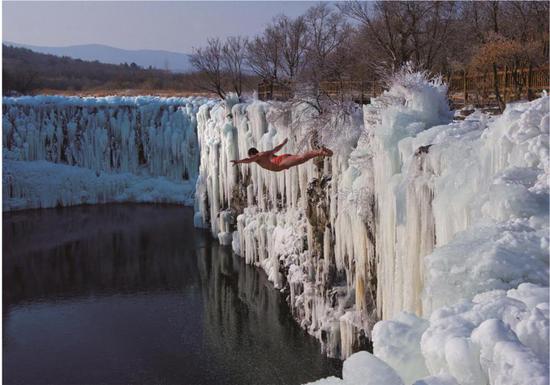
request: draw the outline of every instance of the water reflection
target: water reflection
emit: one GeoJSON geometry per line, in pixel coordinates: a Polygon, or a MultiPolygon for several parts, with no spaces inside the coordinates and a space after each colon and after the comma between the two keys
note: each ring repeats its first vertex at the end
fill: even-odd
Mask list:
{"type": "Polygon", "coordinates": [[[192,210],[173,206],[135,205],[108,205],[32,211],[3,214],[3,260],[4,302],[3,363],[4,383],[144,383],[241,384],[300,383],[339,372],[339,363],[322,357],[317,342],[304,334],[293,321],[279,294],[270,285],[265,276],[232,254],[229,249],[212,242],[209,235],[192,227],[192,210]]]}

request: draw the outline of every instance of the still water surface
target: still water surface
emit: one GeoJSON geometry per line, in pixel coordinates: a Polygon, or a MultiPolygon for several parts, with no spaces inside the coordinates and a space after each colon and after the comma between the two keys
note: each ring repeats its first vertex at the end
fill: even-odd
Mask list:
{"type": "Polygon", "coordinates": [[[317,341],[305,334],[292,319],[284,300],[268,281],[264,273],[246,264],[229,249],[215,243],[207,232],[192,228],[192,209],[174,206],[117,204],[17,212],[3,214],[3,384],[124,384],[131,383],[164,384],[299,384],[330,375],[341,375],[341,363],[322,357],[317,341]]]}

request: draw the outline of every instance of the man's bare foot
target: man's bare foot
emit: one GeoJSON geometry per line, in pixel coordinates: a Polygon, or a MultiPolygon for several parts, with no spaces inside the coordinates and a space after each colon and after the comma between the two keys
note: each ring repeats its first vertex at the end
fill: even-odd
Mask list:
{"type": "Polygon", "coordinates": [[[321,149],[322,155],[325,156],[329,156],[329,157],[333,155],[333,151],[329,149],[328,148],[323,146],[321,149]]]}

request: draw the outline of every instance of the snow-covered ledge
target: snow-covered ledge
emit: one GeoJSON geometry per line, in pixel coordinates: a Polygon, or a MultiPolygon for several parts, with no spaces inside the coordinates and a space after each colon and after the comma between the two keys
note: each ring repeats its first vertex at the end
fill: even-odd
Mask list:
{"type": "Polygon", "coordinates": [[[502,116],[493,117],[477,112],[460,122],[453,121],[446,102],[444,85],[421,74],[406,70],[396,76],[391,89],[360,111],[346,117],[320,118],[303,106],[258,102],[235,104],[231,102],[201,106],[197,117],[201,157],[196,199],[196,225],[209,227],[214,235],[251,263],[263,268],[276,287],[285,290],[294,315],[304,328],[321,340],[327,353],[344,359],[373,340],[374,354],[386,362],[406,384],[433,375],[422,383],[494,384],[540,383],[548,378],[548,159],[549,97],[509,105],[502,116]],[[290,139],[283,152],[299,152],[308,141],[314,124],[322,124],[321,140],[335,150],[335,156],[322,162],[311,162],[280,173],[267,172],[253,164],[233,168],[229,160],[246,156],[247,148],[269,149],[286,137],[290,139]]]}

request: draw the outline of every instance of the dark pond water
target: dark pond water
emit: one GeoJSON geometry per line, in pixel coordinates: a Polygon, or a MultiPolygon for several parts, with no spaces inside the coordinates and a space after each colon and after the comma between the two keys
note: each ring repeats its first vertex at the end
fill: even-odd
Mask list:
{"type": "Polygon", "coordinates": [[[3,384],[123,384],[132,383],[165,384],[297,384],[340,373],[341,363],[322,357],[317,341],[304,333],[291,318],[288,308],[278,292],[274,290],[263,272],[247,265],[228,248],[220,246],[206,232],[192,228],[192,209],[173,206],[141,205],[98,205],[3,214],[3,384]]]}

